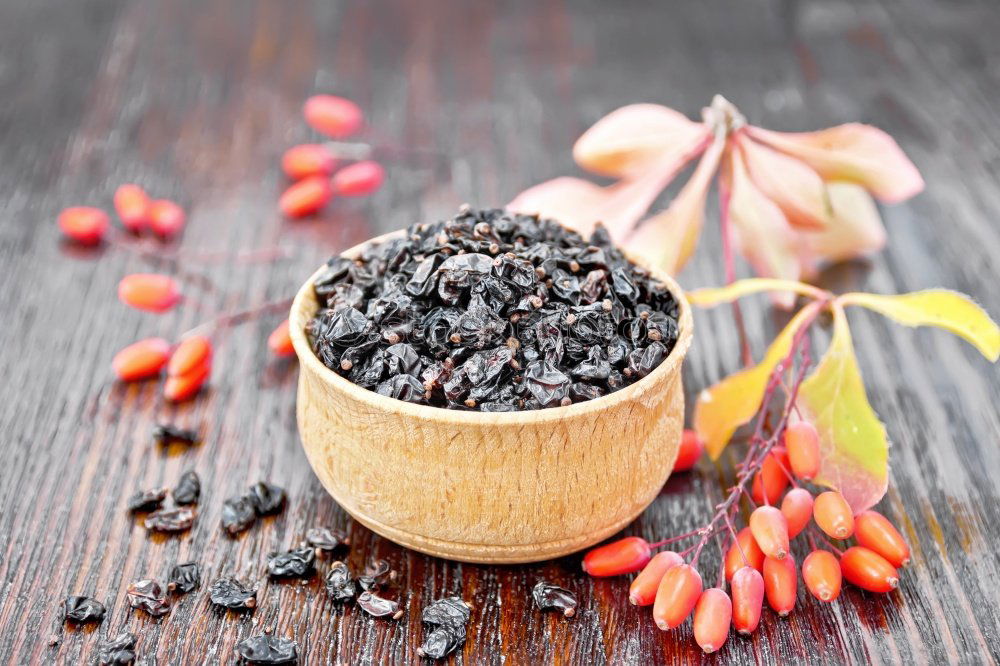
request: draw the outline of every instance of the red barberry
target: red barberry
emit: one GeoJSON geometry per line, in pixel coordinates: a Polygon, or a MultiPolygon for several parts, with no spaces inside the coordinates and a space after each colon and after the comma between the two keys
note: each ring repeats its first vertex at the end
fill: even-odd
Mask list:
{"type": "Polygon", "coordinates": [[[798,535],[808,524],[812,517],[814,500],[812,494],[804,488],[794,488],[788,492],[782,500],[781,511],[785,518],[788,526],[788,534],[790,539],[798,535]]]}
{"type": "Polygon", "coordinates": [[[651,559],[651,550],[648,542],[640,537],[627,537],[590,550],[583,559],[582,566],[584,571],[592,576],[599,577],[614,576],[636,572],[643,568],[651,559]]]}
{"type": "Polygon", "coordinates": [[[280,357],[290,356],[294,354],[294,349],[290,335],[289,328],[289,322],[286,318],[269,336],[268,341],[268,346],[274,355],[280,357]]]}
{"type": "Polygon", "coordinates": [[[740,634],[751,634],[757,627],[760,620],[764,595],[764,581],[760,571],[754,568],[747,566],[736,571],[731,580],[731,586],[733,609],[733,625],[740,634]]]}
{"type": "Polygon", "coordinates": [[[183,208],[173,201],[162,199],[151,202],[149,210],[149,226],[155,233],[164,238],[170,238],[182,230],[186,221],[186,214],[183,208]]]}
{"type": "Polygon", "coordinates": [[[64,209],[58,216],[57,223],[63,233],[75,242],[85,245],[94,245],[100,242],[109,228],[110,222],[107,214],[103,211],[92,207],[78,206],[64,209]]]}
{"type": "Polygon", "coordinates": [[[125,276],[120,282],[118,288],[119,299],[125,304],[141,310],[158,313],[167,311],[179,302],[181,296],[177,283],[172,277],[160,274],[146,274],[138,273],[125,276]]]}
{"type": "Polygon", "coordinates": [[[780,499],[782,494],[789,484],[788,476],[783,468],[779,452],[771,451],[765,458],[758,473],[755,475],[751,490],[752,496],[756,504],[776,504],[780,499]]]}
{"type": "Polygon", "coordinates": [[[316,95],[307,99],[303,108],[303,113],[306,120],[313,128],[322,133],[335,138],[344,138],[360,130],[364,122],[363,114],[359,106],[351,100],[331,95],[316,95]]]}
{"type": "Polygon", "coordinates": [[[788,425],[784,433],[784,442],[788,457],[790,469],[797,477],[806,480],[812,480],[819,471],[820,459],[819,436],[815,427],[809,421],[799,421],[788,425]]]}
{"type": "Polygon", "coordinates": [[[332,185],[334,192],[337,196],[354,197],[366,196],[378,190],[384,180],[385,175],[383,167],[375,161],[367,160],[344,167],[335,173],[332,178],[332,185]]]}
{"type": "Polygon", "coordinates": [[[840,565],[843,576],[847,581],[870,592],[885,593],[895,589],[898,585],[898,572],[892,564],[876,552],[862,546],[856,546],[847,549],[841,556],[840,565]]]}
{"type": "Polygon", "coordinates": [[[327,147],[321,144],[300,144],[288,149],[282,157],[282,168],[289,178],[296,180],[311,176],[330,176],[336,164],[336,159],[327,147]]]}
{"type": "Polygon", "coordinates": [[[118,187],[114,195],[114,206],[119,218],[124,226],[133,233],[139,233],[149,225],[151,201],[149,196],[140,186],[133,184],[123,184],[118,187]]]}
{"type": "Polygon", "coordinates": [[[206,361],[183,375],[172,376],[168,377],[164,385],[164,397],[173,402],[180,402],[188,399],[198,393],[208,378],[210,371],[210,362],[206,361]]]}
{"type": "Polygon", "coordinates": [[[629,600],[633,605],[646,606],[654,603],[659,583],[667,570],[684,562],[683,557],[672,551],[662,551],[653,556],[633,581],[630,586],[629,595],[629,600]]]}
{"type": "Polygon", "coordinates": [[[906,566],[910,560],[910,549],[900,532],[881,514],[873,510],[869,510],[855,516],[855,534],[858,544],[876,552],[897,568],[906,566]]]}
{"type": "Polygon", "coordinates": [[[814,597],[821,601],[831,602],[839,596],[841,588],[842,578],[841,566],[836,556],[831,552],[824,550],[814,550],[804,560],[801,569],[802,576],[807,588],[814,597]]]}
{"type": "Polygon", "coordinates": [[[759,571],[762,570],[765,555],[755,540],[750,527],[744,527],[739,531],[735,540],[727,552],[725,560],[725,575],[727,580],[731,580],[736,572],[744,566],[749,566],[759,571]]]}
{"type": "Polygon", "coordinates": [[[766,557],[763,569],[763,577],[766,596],[769,604],[780,616],[787,616],[795,606],[797,591],[797,576],[794,558],[789,555],[779,560],[771,557],[766,557]]]}
{"type": "Polygon", "coordinates": [[[279,200],[279,209],[286,217],[295,218],[304,217],[316,213],[327,205],[332,197],[332,190],[329,180],[323,176],[312,176],[303,179],[289,186],[281,196],[279,200]]]}
{"type": "Polygon", "coordinates": [[[756,542],[765,555],[776,560],[783,560],[789,554],[789,538],[787,520],[778,508],[770,506],[760,506],[752,512],[749,521],[749,526],[756,542]]]}
{"type": "Polygon", "coordinates": [[[702,454],[704,447],[703,443],[696,431],[689,429],[684,429],[682,435],[677,456],[674,464],[673,471],[677,472],[690,470],[696,463],[702,454]]]}
{"type": "Polygon", "coordinates": [[[187,374],[197,367],[209,361],[212,351],[211,341],[206,336],[197,335],[186,338],[179,343],[171,355],[167,370],[169,376],[179,376],[187,374]]]}
{"type": "Polygon", "coordinates": [[[847,539],[854,533],[854,519],[849,505],[843,496],[838,491],[826,491],[815,497],[813,513],[815,521],[820,528],[829,536],[838,539],[847,539]]]}
{"type": "Polygon", "coordinates": [[[653,612],[654,621],[661,630],[665,630],[677,627],[691,614],[702,592],[702,580],[700,574],[690,564],[680,564],[667,570],[660,582],[654,603],[653,612]]]}
{"type": "Polygon", "coordinates": [[[167,340],[160,338],[147,338],[134,343],[120,350],[113,359],[112,368],[118,378],[124,381],[133,381],[158,375],[168,360],[170,353],[170,344],[167,340]]]}
{"type": "Polygon", "coordinates": [[[733,604],[728,594],[720,588],[711,588],[704,591],[699,598],[694,612],[693,629],[695,640],[705,653],[711,653],[720,649],[728,637],[733,611],[733,604]]]}

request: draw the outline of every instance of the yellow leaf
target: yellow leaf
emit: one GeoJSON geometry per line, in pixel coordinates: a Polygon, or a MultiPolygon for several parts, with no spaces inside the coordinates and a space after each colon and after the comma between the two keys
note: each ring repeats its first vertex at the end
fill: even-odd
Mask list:
{"type": "Polygon", "coordinates": [[[761,362],[755,366],[736,372],[699,394],[695,406],[693,422],[694,428],[705,443],[707,451],[712,459],[717,459],[738,427],[748,422],[758,411],[766,389],[769,377],[777,365],[788,356],[795,334],[804,322],[814,317],[821,305],[815,302],[801,309],[772,342],[761,362]]]}
{"type": "Polygon", "coordinates": [[[859,305],[873,310],[907,326],[935,326],[949,331],[963,338],[972,344],[990,361],[995,362],[1000,358],[1000,328],[983,309],[962,293],[944,289],[932,289],[897,295],[884,295],[864,293],[851,293],[842,295],[839,300],[845,305],[859,305]]]}
{"type": "Polygon", "coordinates": [[[723,287],[697,289],[687,292],[687,299],[693,305],[704,307],[711,307],[719,304],[731,302],[744,296],[767,291],[790,291],[813,298],[822,298],[826,296],[826,292],[813,286],[801,282],[769,278],[750,278],[736,281],[723,287]]]}
{"type": "Polygon", "coordinates": [[[800,386],[797,403],[801,416],[813,423],[820,435],[821,464],[815,482],[841,491],[855,513],[868,509],[879,501],[886,492],[888,477],[888,443],[885,429],[869,403],[854,353],[850,330],[842,307],[835,302],[832,308],[834,320],[832,341],[829,348],[814,371],[800,386]]]}

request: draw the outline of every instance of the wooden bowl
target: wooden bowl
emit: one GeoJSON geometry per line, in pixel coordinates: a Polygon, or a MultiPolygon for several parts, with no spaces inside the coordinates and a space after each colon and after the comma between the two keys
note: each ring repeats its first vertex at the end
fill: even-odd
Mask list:
{"type": "MultiPolygon", "coordinates": [[[[382,396],[356,385],[325,367],[313,353],[304,330],[318,308],[312,285],[318,271],[300,288],[290,311],[290,333],[300,365],[297,405],[298,428],[307,458],[326,490],[355,519],[391,541],[424,553],[454,560],[484,563],[522,563],[549,559],[572,553],[609,537],[634,520],[655,498],[673,468],[685,414],[680,366],[692,340],[692,316],[682,290],[669,276],[654,270],[653,275],[667,285],[680,304],[679,339],[670,354],[649,376],[610,395],[570,406],[510,413],[465,412],[412,404],[382,396]]],[[[364,244],[344,252],[356,257],[364,244]]],[[[368,242],[381,242],[394,234],[388,234],[368,242]]]]}

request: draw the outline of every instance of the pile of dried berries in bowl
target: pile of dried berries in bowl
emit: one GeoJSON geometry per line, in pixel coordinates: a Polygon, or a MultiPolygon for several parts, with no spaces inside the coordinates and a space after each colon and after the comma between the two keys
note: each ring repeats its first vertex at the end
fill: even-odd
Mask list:
{"type": "Polygon", "coordinates": [[[334,256],[313,283],[320,308],[306,329],[315,354],[327,367],[360,386],[389,397],[413,403],[453,409],[501,412],[566,406],[604,396],[646,377],[669,355],[678,338],[679,304],[666,285],[626,258],[600,226],[588,240],[553,221],[504,211],[463,209],[451,220],[409,227],[403,235],[368,245],[357,258],[334,256]]]}

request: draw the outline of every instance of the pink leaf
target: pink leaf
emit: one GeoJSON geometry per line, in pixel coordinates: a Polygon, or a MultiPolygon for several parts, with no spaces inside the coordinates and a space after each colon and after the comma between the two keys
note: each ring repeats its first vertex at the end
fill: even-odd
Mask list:
{"type": "Polygon", "coordinates": [[[876,206],[871,197],[863,187],[851,183],[831,182],[826,185],[833,211],[833,217],[826,229],[818,231],[800,231],[803,250],[803,260],[807,273],[812,273],[822,264],[845,260],[881,250],[886,243],[886,233],[876,206]]]}
{"type": "Polygon", "coordinates": [[[755,139],[802,160],[818,172],[823,179],[848,181],[862,185],[880,200],[889,203],[902,202],[923,190],[924,182],[919,172],[892,137],[876,127],[858,123],[850,123],[818,131],[801,133],[786,133],[767,130],[757,127],[748,127],[747,132],[755,139]]]}
{"type": "Polygon", "coordinates": [[[582,168],[597,174],[617,178],[635,178],[655,165],[674,164],[675,173],[706,146],[711,133],[704,124],[694,122],[675,110],[656,104],[634,104],[616,109],[598,121],[579,138],[573,148],[574,159],[582,168]]]}
{"type": "Polygon", "coordinates": [[[758,189],[779,207],[790,224],[797,227],[819,229],[826,228],[831,216],[830,204],[823,181],[816,172],[800,160],[786,155],[749,139],[744,133],[740,133],[735,140],[740,149],[748,171],[758,189]]]}

